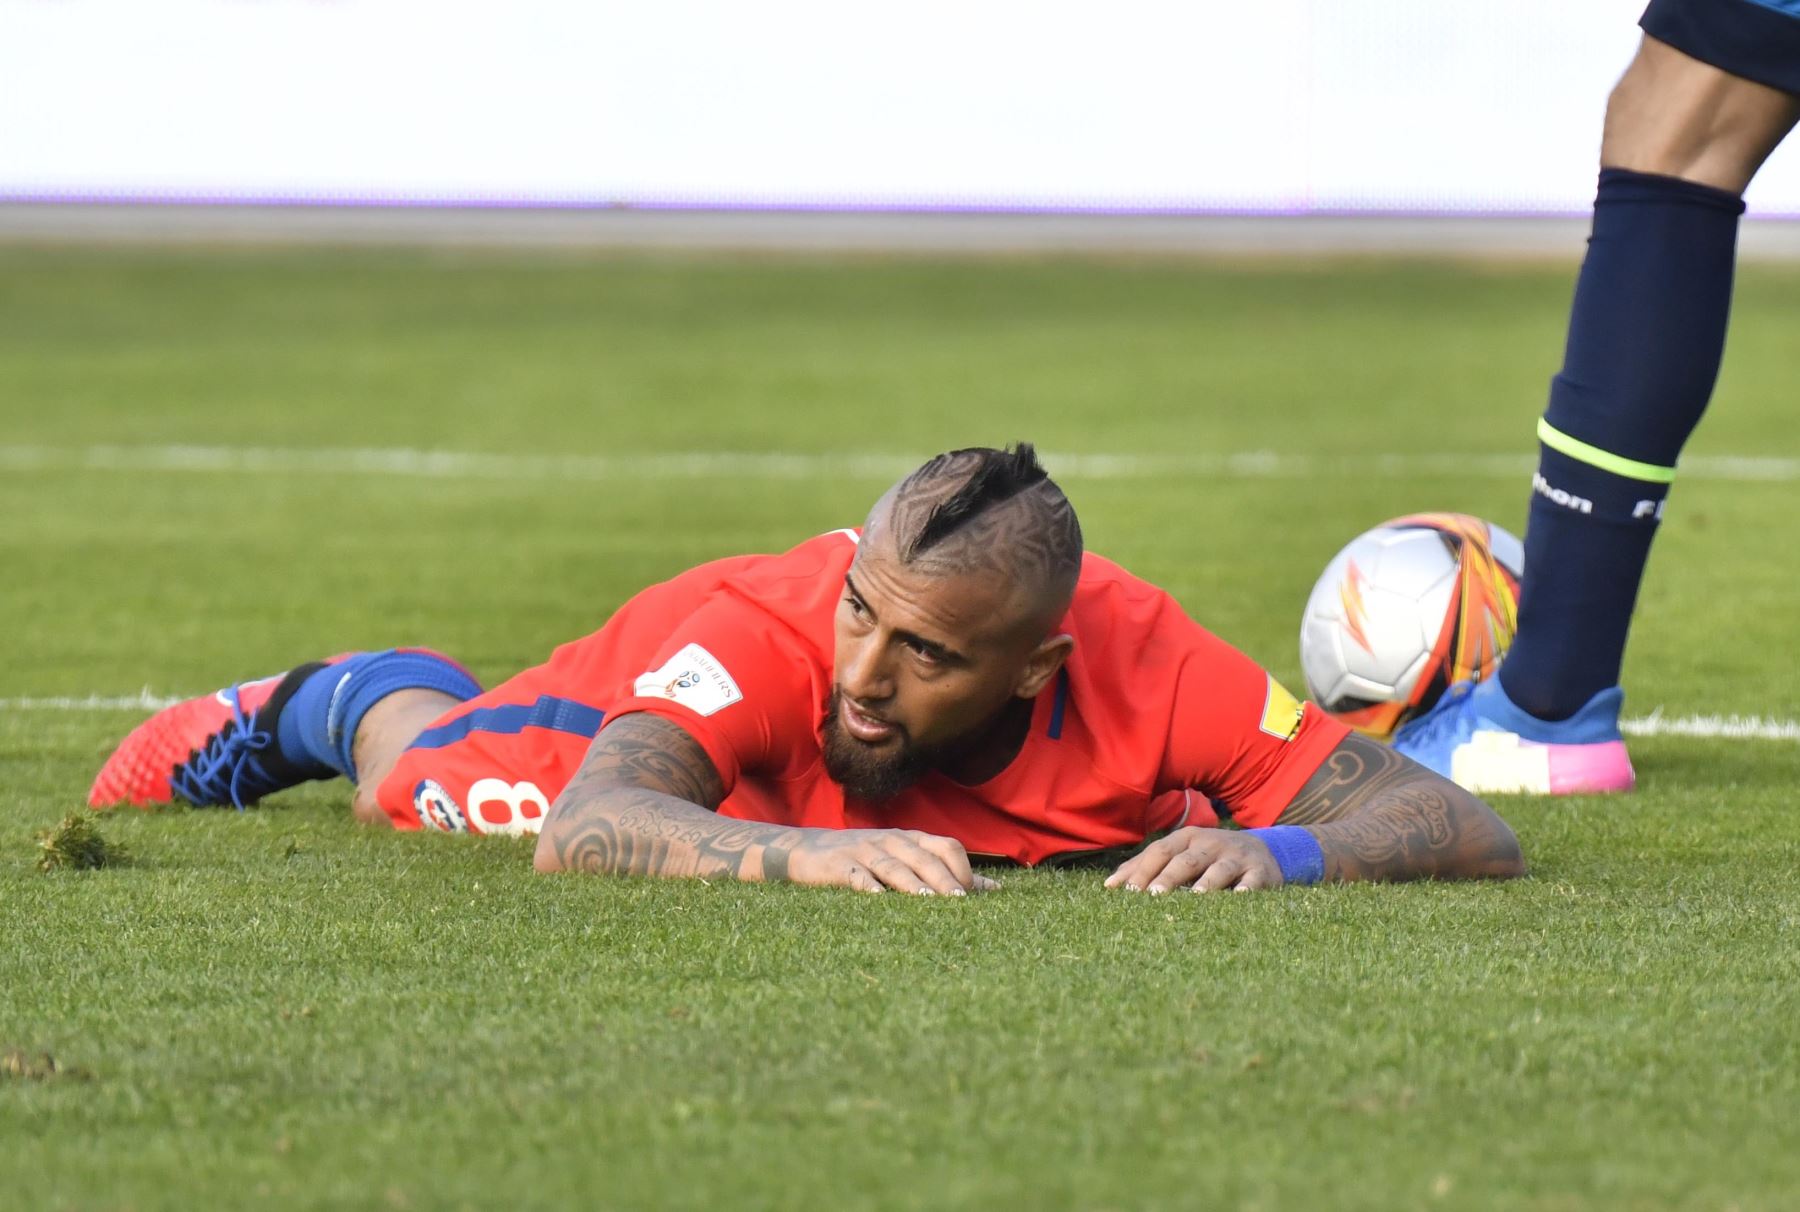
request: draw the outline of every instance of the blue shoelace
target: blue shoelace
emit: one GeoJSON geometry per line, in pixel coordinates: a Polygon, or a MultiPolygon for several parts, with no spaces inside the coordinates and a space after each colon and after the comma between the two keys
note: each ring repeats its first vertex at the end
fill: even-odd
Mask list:
{"type": "Polygon", "coordinates": [[[208,739],[205,747],[176,767],[169,778],[172,792],[198,807],[232,804],[240,810],[280,787],[277,780],[254,756],[274,746],[276,738],[272,732],[252,728],[252,719],[242,712],[235,689],[230,694],[233,717],[208,739]]]}

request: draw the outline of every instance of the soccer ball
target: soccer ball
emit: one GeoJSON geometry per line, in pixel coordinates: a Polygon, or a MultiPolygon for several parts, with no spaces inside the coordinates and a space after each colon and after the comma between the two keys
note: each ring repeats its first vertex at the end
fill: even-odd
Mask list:
{"type": "Polygon", "coordinates": [[[1425,513],[1393,519],[1355,538],[1330,562],[1311,593],[1303,615],[1300,638],[1301,664],[1311,698],[1330,714],[1377,739],[1386,740],[1406,722],[1430,709],[1452,683],[1489,676],[1496,669],[1516,630],[1519,585],[1524,571],[1523,546],[1514,535],[1481,519],[1454,513],[1425,513]]]}

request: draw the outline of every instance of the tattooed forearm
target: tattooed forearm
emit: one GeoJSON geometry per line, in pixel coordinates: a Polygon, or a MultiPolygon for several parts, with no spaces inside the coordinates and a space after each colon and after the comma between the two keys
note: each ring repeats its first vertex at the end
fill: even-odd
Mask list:
{"type": "Polygon", "coordinates": [[[685,730],[667,720],[640,714],[624,717],[601,731],[579,770],[552,807],[539,839],[536,864],[540,871],[571,870],[606,874],[785,879],[787,853],[799,830],[723,817],[712,811],[723,798],[723,785],[707,754],[685,730]]]}
{"type": "Polygon", "coordinates": [[[1471,826],[1439,788],[1402,785],[1392,788],[1386,800],[1357,815],[1312,828],[1326,852],[1326,875],[1331,880],[1385,880],[1450,877],[1482,873],[1460,869],[1468,856],[1465,836],[1471,826]]]}
{"type": "Polygon", "coordinates": [[[765,845],[762,855],[763,877],[764,882],[777,881],[786,881],[789,877],[789,860],[798,841],[798,837],[790,837],[765,845]]]}
{"type": "Polygon", "coordinates": [[[1354,734],[1341,743],[1281,814],[1280,823],[1309,825],[1326,853],[1326,879],[1345,881],[1505,877],[1523,874],[1525,868],[1516,839],[1509,828],[1488,806],[1454,784],[1388,748],[1354,734]]]}
{"type": "Polygon", "coordinates": [[[624,788],[613,793],[606,802],[577,803],[560,798],[539,842],[541,868],[546,845],[556,861],[553,868],[603,874],[720,877],[742,878],[760,873],[763,878],[783,878],[784,870],[771,876],[766,856],[759,871],[746,870],[746,862],[754,853],[767,851],[796,831],[780,826],[738,821],[653,792],[624,788]]]}
{"type": "Polygon", "coordinates": [[[1340,819],[1361,810],[1373,800],[1378,801],[1388,789],[1418,767],[1394,750],[1352,733],[1332,752],[1318,770],[1282,812],[1279,823],[1307,825],[1340,819]]]}

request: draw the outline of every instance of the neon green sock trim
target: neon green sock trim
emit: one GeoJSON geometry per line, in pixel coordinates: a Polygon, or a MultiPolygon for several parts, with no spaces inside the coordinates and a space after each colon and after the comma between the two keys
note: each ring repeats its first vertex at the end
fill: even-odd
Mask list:
{"type": "Polygon", "coordinates": [[[1540,418],[1537,429],[1538,436],[1545,445],[1567,456],[1620,476],[1653,483],[1673,483],[1677,469],[1633,460],[1614,454],[1565,434],[1551,426],[1546,419],[1540,418]]]}

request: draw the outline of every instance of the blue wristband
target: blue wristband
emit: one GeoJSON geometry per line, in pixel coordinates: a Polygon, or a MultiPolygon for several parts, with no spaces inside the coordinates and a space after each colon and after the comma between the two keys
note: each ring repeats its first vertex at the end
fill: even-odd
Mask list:
{"type": "Polygon", "coordinates": [[[1256,837],[1265,844],[1275,859],[1287,884],[1312,884],[1322,881],[1325,873],[1325,861],[1322,848],[1316,837],[1307,829],[1297,826],[1275,826],[1248,830],[1248,835],[1256,837]]]}

